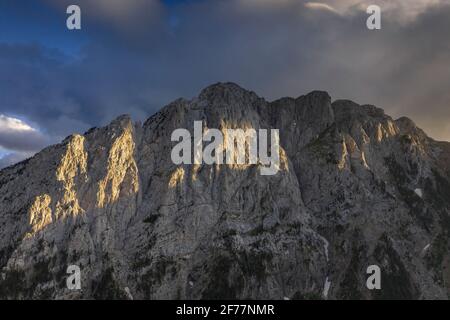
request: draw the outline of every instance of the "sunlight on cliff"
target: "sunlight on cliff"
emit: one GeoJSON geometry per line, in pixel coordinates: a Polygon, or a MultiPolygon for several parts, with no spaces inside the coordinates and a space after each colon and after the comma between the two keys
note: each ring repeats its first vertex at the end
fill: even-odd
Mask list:
{"type": "MultiPolygon", "coordinates": [[[[190,179],[194,182],[198,180],[198,176],[204,167],[214,166],[215,174],[219,174],[224,167],[236,171],[242,172],[255,167],[261,175],[261,171],[269,169],[269,165],[260,158],[264,156],[266,162],[268,157],[277,159],[271,163],[271,169],[274,169],[274,174],[283,171],[289,172],[289,161],[285,150],[277,143],[278,154],[277,157],[272,157],[267,154],[261,155],[261,144],[259,130],[254,128],[250,122],[241,122],[237,123],[220,120],[219,130],[222,136],[221,143],[216,144],[216,139],[211,142],[208,140],[203,141],[202,150],[204,153],[208,149],[207,153],[202,155],[194,155],[194,157],[202,160],[190,165],[190,179]],[[206,157],[214,160],[212,164],[205,161],[206,157]],[[215,145],[214,149],[210,147],[210,143],[215,145]],[[210,154],[211,151],[214,150],[214,154],[210,154]]],[[[185,169],[177,168],[171,175],[168,182],[169,188],[173,188],[183,181],[186,175],[185,169]]],[[[266,146],[267,149],[271,149],[271,134],[266,137],[269,141],[262,141],[266,146]]],[[[204,125],[203,130],[204,135],[208,132],[209,128],[204,125]]],[[[269,132],[272,129],[265,129],[269,132]]]]}
{"type": "Polygon", "coordinates": [[[171,175],[169,181],[169,187],[171,188],[175,188],[177,185],[182,183],[184,179],[185,173],[184,169],[182,167],[178,167],[171,175]]]}
{"type": "MultiPolygon", "coordinates": [[[[261,160],[260,147],[259,143],[258,130],[263,128],[255,128],[250,121],[240,122],[238,124],[221,120],[219,129],[223,136],[223,143],[220,149],[223,155],[223,163],[228,162],[227,159],[232,159],[232,164],[227,163],[224,165],[233,170],[241,171],[249,169],[250,167],[257,166],[260,170],[264,165],[261,160]],[[243,130],[232,136],[231,137],[227,129],[240,129],[243,130]],[[249,151],[254,147],[254,152],[249,151]]],[[[274,165],[277,171],[289,171],[288,159],[285,151],[278,142],[278,151],[279,163],[274,165]]],[[[267,144],[269,150],[271,144],[269,141],[267,144]]]]}
{"type": "Polygon", "coordinates": [[[387,124],[378,123],[377,126],[375,134],[375,141],[379,143],[386,139],[396,136],[399,134],[399,130],[395,123],[391,121],[388,121],[387,124]]]}
{"type": "Polygon", "coordinates": [[[85,139],[83,136],[75,135],[71,139],[67,146],[67,149],[56,172],[56,176],[57,180],[63,183],[64,192],[61,199],[57,202],[56,207],[55,218],[58,219],[67,215],[67,209],[68,207],[73,215],[77,215],[85,211],[80,207],[77,194],[75,187],[75,179],[78,175],[84,178],[83,182],[87,180],[86,174],[87,172],[87,163],[88,155],[84,148],[85,139]]]}
{"type": "Polygon", "coordinates": [[[32,231],[26,236],[29,237],[33,235],[44,228],[48,225],[52,223],[53,219],[52,218],[52,211],[50,205],[52,200],[50,196],[45,194],[35,198],[34,202],[29,210],[29,223],[31,227],[32,231]]]}
{"type": "Polygon", "coordinates": [[[115,140],[109,152],[106,176],[98,183],[97,202],[97,207],[102,208],[108,203],[111,203],[117,201],[123,186],[122,185],[126,178],[127,174],[131,175],[130,185],[124,191],[125,193],[130,194],[137,193],[139,189],[138,169],[134,158],[135,144],[132,132],[129,127],[115,140]]]}

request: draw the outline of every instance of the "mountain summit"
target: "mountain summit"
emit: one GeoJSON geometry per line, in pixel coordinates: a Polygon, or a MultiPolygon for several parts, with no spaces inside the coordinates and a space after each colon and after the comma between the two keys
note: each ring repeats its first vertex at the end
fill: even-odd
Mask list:
{"type": "Polygon", "coordinates": [[[219,83],[204,89],[197,98],[176,100],[148,119],[143,126],[134,124],[128,116],[121,116],[106,127],[92,129],[83,135],[71,135],[60,144],[46,148],[31,159],[0,171],[0,298],[67,299],[95,298],[144,299],[448,299],[450,294],[450,143],[433,141],[408,118],[393,119],[377,107],[341,100],[332,103],[328,93],[318,91],[296,98],[283,98],[271,103],[232,83],[219,83]],[[192,129],[194,121],[202,121],[207,128],[234,128],[279,129],[281,170],[274,176],[261,176],[257,165],[174,165],[171,160],[171,133],[178,128],[192,129]],[[381,290],[370,290],[366,287],[367,267],[377,264],[381,271],[381,290]],[[81,273],[81,290],[71,290],[66,287],[67,269],[71,265],[79,266],[81,273]]]}

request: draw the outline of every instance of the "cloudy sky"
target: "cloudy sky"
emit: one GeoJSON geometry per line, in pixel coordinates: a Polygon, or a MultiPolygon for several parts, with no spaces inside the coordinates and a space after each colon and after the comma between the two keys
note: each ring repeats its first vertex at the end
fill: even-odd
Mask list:
{"type": "Polygon", "coordinates": [[[328,91],[333,99],[345,98],[382,107],[394,117],[409,116],[435,139],[450,140],[450,0],[125,0],[0,0],[0,167],[28,157],[45,146],[59,141],[73,132],[82,132],[91,127],[103,125],[122,113],[129,113],[137,120],[143,120],[177,97],[194,97],[204,86],[221,81],[232,81],[270,100],[285,96],[295,97],[316,89],[328,91]],[[66,27],[66,7],[77,3],[82,9],[82,31],[69,31],[66,27]],[[367,8],[371,3],[382,7],[382,30],[370,31],[366,28],[367,8]]]}

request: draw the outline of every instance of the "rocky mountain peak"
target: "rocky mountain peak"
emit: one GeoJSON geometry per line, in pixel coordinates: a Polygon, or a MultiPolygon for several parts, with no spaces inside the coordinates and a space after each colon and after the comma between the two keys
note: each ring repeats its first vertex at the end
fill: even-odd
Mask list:
{"type": "Polygon", "coordinates": [[[450,178],[449,172],[450,144],[430,139],[408,119],[394,120],[377,107],[341,100],[333,102],[327,92],[315,91],[297,98],[285,98],[269,102],[233,83],[219,83],[204,89],[197,98],[176,100],[148,119],[143,127],[133,124],[129,116],[121,116],[105,127],[91,130],[84,135],[73,135],[60,144],[45,149],[27,161],[0,171],[0,298],[148,298],[152,299],[201,298],[326,299],[449,298],[450,278],[449,208],[450,178]],[[283,165],[275,176],[260,176],[256,165],[175,165],[171,160],[171,133],[178,128],[191,129],[195,120],[210,128],[271,128],[279,130],[283,165]],[[365,290],[367,266],[376,264],[382,271],[382,291],[365,290]],[[66,270],[69,265],[79,266],[82,273],[82,291],[70,290],[65,286],[66,270]]]}
{"type": "Polygon", "coordinates": [[[119,116],[111,122],[110,126],[112,127],[115,126],[124,128],[132,124],[132,120],[130,116],[128,114],[124,114],[119,116]]]}
{"type": "Polygon", "coordinates": [[[206,100],[210,105],[215,106],[219,106],[223,104],[229,105],[250,103],[259,98],[255,93],[247,90],[234,83],[230,82],[224,83],[217,83],[210,86],[201,91],[199,96],[199,100],[206,100]]]}
{"type": "Polygon", "coordinates": [[[314,105],[331,104],[331,98],[328,92],[316,90],[317,91],[312,91],[309,93],[305,95],[303,95],[297,98],[297,100],[306,100],[310,103],[308,104],[314,105]]]}

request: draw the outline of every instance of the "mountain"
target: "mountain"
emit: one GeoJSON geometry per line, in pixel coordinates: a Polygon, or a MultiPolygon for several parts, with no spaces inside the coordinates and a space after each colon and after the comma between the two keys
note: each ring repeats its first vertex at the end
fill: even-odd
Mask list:
{"type": "Polygon", "coordinates": [[[179,99],[165,107],[141,125],[133,123],[128,116],[121,116],[106,127],[92,129],[83,135],[71,135],[60,144],[46,148],[31,159],[0,171],[0,298],[49,299],[218,299],[448,299],[450,294],[450,143],[433,141],[408,118],[393,119],[377,107],[341,100],[333,102],[327,93],[315,91],[303,96],[269,102],[231,83],[220,83],[208,87],[192,100],[179,99]],[[175,165],[171,160],[171,134],[177,127],[192,130],[194,121],[202,121],[207,128],[231,128],[280,129],[280,171],[275,175],[260,175],[260,165],[175,165]],[[381,269],[381,290],[370,290],[366,288],[367,268],[375,264],[381,269]],[[68,265],[78,265],[81,271],[81,290],[69,290],[66,285],[68,265]]]}

